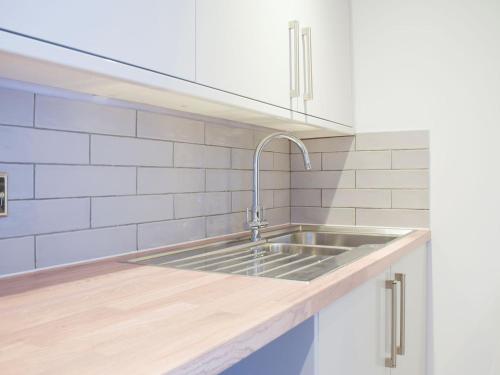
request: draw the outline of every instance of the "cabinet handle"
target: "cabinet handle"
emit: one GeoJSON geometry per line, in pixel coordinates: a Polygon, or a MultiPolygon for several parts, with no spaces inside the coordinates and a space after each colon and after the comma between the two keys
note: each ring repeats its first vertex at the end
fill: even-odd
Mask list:
{"type": "Polygon", "coordinates": [[[313,81],[312,58],[312,49],[311,28],[307,27],[302,29],[303,54],[304,76],[304,93],[303,97],[304,101],[313,100],[313,81]]]}
{"type": "Polygon", "coordinates": [[[289,22],[288,26],[289,36],[289,42],[290,64],[290,98],[294,98],[299,97],[300,93],[300,88],[299,84],[300,80],[299,71],[299,22],[295,20],[289,22]],[[292,36],[293,38],[293,49],[292,46],[292,36]]]}
{"type": "Polygon", "coordinates": [[[386,280],[386,288],[391,291],[391,342],[390,357],[385,359],[385,366],[391,368],[396,368],[397,358],[397,322],[397,297],[396,293],[397,285],[397,280],[386,280]]]}
{"type": "Polygon", "coordinates": [[[406,312],[405,308],[406,290],[406,278],[405,274],[401,273],[395,273],[395,280],[400,282],[400,339],[400,343],[397,349],[397,355],[405,355],[405,328],[406,312]]]}

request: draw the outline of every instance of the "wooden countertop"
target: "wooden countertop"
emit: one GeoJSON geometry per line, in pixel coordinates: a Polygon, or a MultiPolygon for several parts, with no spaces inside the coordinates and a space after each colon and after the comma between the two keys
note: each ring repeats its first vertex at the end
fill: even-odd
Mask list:
{"type": "Polygon", "coordinates": [[[408,252],[430,240],[430,230],[417,230],[379,250],[309,283],[293,281],[200,272],[121,263],[120,258],[38,272],[0,280],[0,374],[13,374],[215,374],[237,362],[300,323],[365,281],[381,272],[408,252]]]}

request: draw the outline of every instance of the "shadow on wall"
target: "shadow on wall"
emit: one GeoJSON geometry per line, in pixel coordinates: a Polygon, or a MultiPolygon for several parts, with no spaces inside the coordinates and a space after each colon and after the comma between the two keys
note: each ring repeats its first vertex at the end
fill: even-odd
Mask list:
{"type": "Polygon", "coordinates": [[[427,131],[408,131],[406,132],[374,133],[362,133],[355,136],[313,139],[305,141],[311,156],[313,171],[305,171],[301,163],[297,148],[292,145],[291,153],[291,221],[296,223],[412,227],[429,227],[429,221],[429,149],[429,137],[427,131]]]}

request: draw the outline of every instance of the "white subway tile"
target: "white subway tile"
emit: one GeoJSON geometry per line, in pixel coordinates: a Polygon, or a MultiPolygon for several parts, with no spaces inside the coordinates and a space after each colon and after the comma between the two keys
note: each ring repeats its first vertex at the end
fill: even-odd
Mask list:
{"type": "Polygon", "coordinates": [[[290,211],[290,207],[274,207],[276,208],[269,209],[265,211],[265,215],[264,219],[272,226],[273,225],[287,224],[290,223],[291,214],[290,211]]]}
{"type": "Polygon", "coordinates": [[[9,215],[1,219],[0,232],[0,238],[5,237],[23,236],[28,235],[83,229],[88,228],[90,224],[90,202],[89,198],[79,198],[77,199],[26,200],[18,201],[13,201],[9,203],[9,215]]]}
{"type": "Polygon", "coordinates": [[[92,227],[99,227],[158,221],[173,219],[173,199],[172,195],[140,195],[138,196],[108,197],[96,198],[92,198],[92,208],[91,219],[92,227]]]}
{"type": "Polygon", "coordinates": [[[138,224],[138,239],[139,249],[145,249],[159,247],[177,243],[191,241],[204,238],[205,236],[205,218],[202,217],[198,218],[175,220],[144,224],[138,224]]]}
{"type": "Polygon", "coordinates": [[[321,206],[321,189],[291,189],[291,206],[321,206]]]}
{"type": "Polygon", "coordinates": [[[339,170],[362,169],[391,169],[391,151],[350,151],[352,152],[323,153],[322,166],[322,170],[339,170]]]}
{"type": "MultiPolygon", "coordinates": [[[[305,171],[303,155],[301,154],[290,154],[291,168],[292,171],[305,171]]],[[[321,153],[309,153],[311,164],[311,171],[320,170],[322,169],[322,160],[321,153]]]]}
{"type": "Polygon", "coordinates": [[[4,88],[0,88],[0,124],[24,126],[33,126],[34,96],[34,94],[32,93],[4,88]]]}
{"type": "Polygon", "coordinates": [[[65,132],[6,126],[0,126],[0,162],[37,163],[81,164],[89,164],[89,136],[85,134],[69,133],[65,132]]]}
{"type": "Polygon", "coordinates": [[[322,193],[322,207],[351,207],[358,208],[356,207],[373,208],[391,208],[391,190],[361,189],[324,189],[322,193]]]}
{"type": "Polygon", "coordinates": [[[206,170],[206,191],[223,191],[246,190],[250,190],[252,187],[252,171],[230,170],[206,170]]]}
{"type": "Polygon", "coordinates": [[[392,151],[392,169],[429,169],[429,150],[425,150],[398,150],[392,151]]]}
{"type": "Polygon", "coordinates": [[[411,131],[389,132],[367,133],[356,133],[356,150],[378,150],[401,149],[412,149],[429,148],[429,132],[425,130],[421,131],[411,131]]]}
{"type": "Polygon", "coordinates": [[[174,143],[174,166],[177,167],[206,168],[230,168],[231,160],[230,149],[223,147],[201,145],[182,143],[174,143]]]}
{"type": "Polygon", "coordinates": [[[7,239],[0,240],[0,275],[2,275],[19,272],[30,270],[35,268],[35,254],[34,237],[26,237],[7,239]]]}
{"type": "Polygon", "coordinates": [[[213,145],[242,148],[253,149],[253,131],[249,129],[220,125],[211,123],[207,123],[205,129],[205,143],[209,145],[213,145]]]}
{"type": "Polygon", "coordinates": [[[308,171],[310,172],[291,172],[291,187],[294,188],[355,188],[355,171],[308,171]]]}
{"type": "Polygon", "coordinates": [[[36,262],[38,268],[110,256],[137,250],[136,249],[136,225],[128,226],[68,232],[39,236],[36,239],[36,262]]]}
{"type": "Polygon", "coordinates": [[[91,135],[91,164],[117,165],[136,166],[159,166],[168,167],[173,165],[173,146],[171,142],[121,137],[91,135]]]}
{"type": "Polygon", "coordinates": [[[136,168],[130,167],[85,166],[38,165],[37,164],[35,173],[36,195],[37,198],[52,198],[73,197],[96,196],[136,194],[136,168]]]}
{"type": "Polygon", "coordinates": [[[175,205],[175,219],[211,215],[229,213],[231,212],[231,192],[212,192],[210,193],[199,193],[177,194],[174,199],[175,205]]]}
{"type": "Polygon", "coordinates": [[[260,174],[261,177],[260,184],[261,189],[290,189],[290,173],[281,171],[261,171],[260,174]]]}
{"type": "Polygon", "coordinates": [[[333,208],[311,207],[291,207],[291,222],[294,223],[327,224],[334,225],[355,225],[355,209],[351,208],[333,208]]]}
{"type": "Polygon", "coordinates": [[[8,175],[8,199],[29,199],[33,198],[33,165],[11,164],[0,164],[0,172],[6,172],[8,175]]]}
{"type": "MultiPolygon", "coordinates": [[[[239,212],[246,211],[247,208],[251,208],[252,204],[252,191],[235,191],[231,193],[232,197],[232,212],[239,212]]],[[[261,190],[261,196],[260,194],[261,201],[261,205],[266,209],[274,207],[274,195],[272,190],[261,190]]]]}
{"type": "Polygon", "coordinates": [[[205,170],[201,169],[158,168],[138,168],[138,194],[155,194],[193,192],[200,192],[205,190],[205,170]]]}
{"type": "Polygon", "coordinates": [[[429,190],[392,190],[392,207],[395,208],[420,209],[429,209],[429,190]]]}
{"type": "Polygon", "coordinates": [[[403,189],[408,188],[410,189],[415,188],[417,189],[428,188],[429,184],[429,176],[427,170],[360,170],[356,172],[356,188],[392,188],[396,189],[401,188],[403,189]]]}
{"type": "Polygon", "coordinates": [[[138,111],[137,116],[137,137],[194,143],[204,143],[204,123],[201,121],[161,114],[149,112],[138,111]]]}
{"type": "MultiPolygon", "coordinates": [[[[252,170],[253,166],[254,150],[238,149],[231,149],[231,168],[236,169],[247,169],[252,170]]],[[[260,170],[272,170],[274,166],[273,163],[273,152],[264,152],[261,154],[260,165],[260,170]]]]}
{"type": "MultiPolygon", "coordinates": [[[[278,139],[274,138],[270,143],[269,142],[265,148],[266,151],[270,151],[284,153],[290,153],[290,142],[286,139],[278,139]]],[[[264,138],[273,133],[272,131],[258,130],[254,130],[254,144],[252,148],[256,148],[260,141],[264,138]]]]}
{"type": "Polygon", "coordinates": [[[360,209],[356,209],[356,225],[376,226],[399,227],[408,227],[412,228],[429,227],[429,211],[427,210],[388,209],[360,209]]]}
{"type": "MultiPolygon", "coordinates": [[[[331,137],[325,138],[307,139],[303,141],[307,148],[310,153],[326,152],[330,152],[345,151],[354,150],[355,139],[351,136],[345,136],[343,137],[331,137]]],[[[296,145],[292,143],[291,146],[291,153],[300,153],[299,149],[296,145]]]]}
{"type": "Polygon", "coordinates": [[[291,167],[290,160],[290,154],[276,153],[274,153],[274,170],[283,171],[290,171],[290,165],[291,167]]]}
{"type": "Polygon", "coordinates": [[[69,99],[38,95],[36,96],[35,117],[35,126],[38,127],[72,131],[79,131],[83,132],[116,135],[135,136],[136,116],[135,110],[69,99]]]}
{"type": "Polygon", "coordinates": [[[233,233],[240,232],[247,230],[246,217],[245,213],[239,212],[241,213],[235,213],[223,215],[211,216],[206,217],[207,232],[207,236],[210,237],[233,233]]]}
{"type": "Polygon", "coordinates": [[[274,196],[273,198],[274,202],[274,207],[286,207],[290,206],[291,199],[290,194],[290,189],[281,189],[279,190],[274,190],[274,196]]]}

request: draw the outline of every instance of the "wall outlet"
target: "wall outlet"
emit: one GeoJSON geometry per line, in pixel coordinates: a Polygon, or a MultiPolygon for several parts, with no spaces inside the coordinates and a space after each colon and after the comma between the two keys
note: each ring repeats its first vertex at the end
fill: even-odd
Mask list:
{"type": "Polygon", "coordinates": [[[3,216],[7,216],[8,211],[7,206],[7,198],[8,200],[7,193],[7,174],[2,172],[0,172],[0,217],[3,216]]]}

